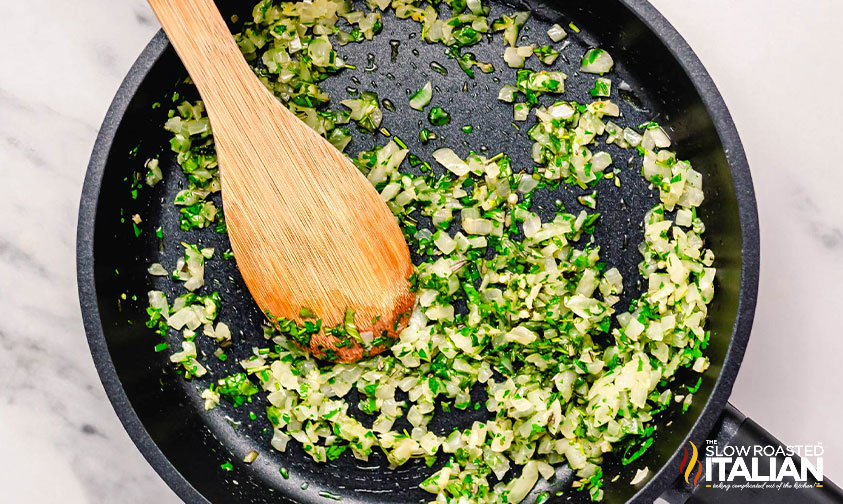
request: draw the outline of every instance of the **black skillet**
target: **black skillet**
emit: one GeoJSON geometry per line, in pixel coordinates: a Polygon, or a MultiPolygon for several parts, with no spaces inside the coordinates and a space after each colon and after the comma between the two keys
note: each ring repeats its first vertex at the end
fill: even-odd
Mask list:
{"type": "MultiPolygon", "coordinates": [[[[81,199],[77,248],[79,292],[86,331],[98,373],[121,421],[147,460],[183,500],[193,503],[268,502],[321,503],[337,497],[348,503],[416,503],[430,497],[416,486],[431,471],[418,460],[396,471],[386,470],[384,458],[375,456],[366,464],[345,456],[325,465],[314,464],[292,442],[286,454],[271,450],[262,399],[236,409],[227,404],[206,413],[196,391],[208,386],[205,380],[184,381],[169,365],[166,352],[152,351],[159,338],[144,326],[147,290],[154,287],[175,294],[177,286],[168,279],[149,279],[146,266],[157,261],[171,268],[181,253],[180,239],[218,248],[217,258],[207,270],[209,288],[219,290],[224,301],[221,317],[233,327],[237,344],[229,352],[239,359],[261,342],[259,326],[263,319],[240,279],[234,262],[218,259],[228,247],[226,236],[210,230],[179,232],[176,209],[170,203],[183,182],[162,127],[174,88],[191,100],[196,92],[182,84],[187,72],[160,31],[140,56],[123,83],[105,119],[92,154],[81,199]],[[130,180],[146,159],[160,153],[165,179],[158,187],[131,194],[130,180]],[[261,456],[250,466],[239,461],[254,448],[261,456]],[[130,222],[135,213],[142,217],[139,237],[130,222]],[[161,225],[167,246],[154,233],[161,225]],[[220,466],[231,461],[230,472],[220,466]]],[[[654,119],[666,127],[680,156],[704,174],[705,200],[699,212],[706,225],[706,244],[717,254],[717,294],[710,307],[708,326],[712,334],[707,354],[711,362],[688,412],[669,408],[658,421],[655,443],[634,463],[623,466],[617,453],[605,457],[605,502],[651,502],[660,495],[671,502],[842,502],[840,490],[827,480],[822,489],[754,494],[732,490],[721,496],[701,483],[695,488],[679,476],[683,447],[702,446],[707,437],[723,444],[778,444],[771,436],[726,403],[747,344],[755,308],[759,266],[758,220],[750,173],[736,129],[722,99],[702,64],[678,33],[650,4],[642,0],[569,0],[563,3],[534,1],[514,7],[494,4],[490,18],[518,7],[534,11],[526,32],[532,42],[546,43],[545,29],[552,23],[579,26],[581,33],[568,28],[570,44],[554,67],[569,74],[565,98],[586,102],[595,77],[576,73],[579,58],[589,46],[600,45],[615,57],[613,100],[621,104],[627,125],[654,119]],[[649,467],[651,476],[635,486],[629,484],[637,468],[649,467]],[[619,90],[621,80],[629,84],[627,92],[619,90]]],[[[514,81],[514,72],[503,63],[500,35],[471,49],[481,61],[494,61],[496,73],[468,78],[439,46],[420,42],[417,25],[385,15],[383,33],[364,45],[348,45],[339,51],[357,70],[347,70],[324,85],[335,102],[348,96],[347,87],[375,91],[395,104],[396,112],[385,111],[384,126],[425,160],[435,148],[448,145],[464,156],[470,148],[493,154],[502,151],[513,155],[515,167],[530,167],[528,139],[512,127],[511,108],[495,99],[500,84],[514,81]],[[434,128],[442,139],[422,146],[416,136],[424,116],[408,108],[405,92],[417,89],[429,78],[437,88],[434,103],[452,112],[451,126],[434,128]],[[447,77],[430,69],[429,62],[438,61],[448,70],[447,77]],[[469,135],[459,129],[468,123],[475,127],[469,135]]],[[[622,269],[628,296],[638,290],[635,284],[642,216],[657,201],[635,168],[626,169],[629,152],[610,150],[616,165],[622,167],[620,188],[601,186],[597,210],[603,213],[595,235],[605,261],[622,269]]],[[[575,197],[584,192],[573,188],[536,200],[545,220],[557,197],[574,213],[581,209],[575,197]]],[[[480,413],[436,416],[431,428],[444,431],[455,423],[469,425],[480,413]]],[[[248,18],[252,1],[220,2],[222,12],[248,18]]],[[[387,140],[356,134],[347,152],[363,150],[387,140]]],[[[586,502],[586,493],[568,490],[548,502],[586,502]]],[[[549,489],[567,490],[572,475],[563,466],[549,489]]],[[[223,364],[209,358],[215,373],[236,370],[236,358],[223,364]]],[[[697,377],[680,373],[679,382],[692,386],[697,377]]]]}

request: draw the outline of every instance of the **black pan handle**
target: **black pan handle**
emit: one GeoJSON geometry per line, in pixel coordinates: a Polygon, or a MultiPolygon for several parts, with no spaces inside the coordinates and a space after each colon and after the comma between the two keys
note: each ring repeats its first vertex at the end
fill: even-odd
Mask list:
{"type": "MultiPolygon", "coordinates": [[[[686,483],[684,473],[676,483],[661,496],[662,501],[666,501],[670,504],[752,504],[756,503],[771,504],[843,504],[843,490],[821,474],[819,479],[814,477],[811,471],[806,471],[807,480],[798,482],[791,476],[784,476],[781,488],[737,488],[746,482],[746,478],[736,477],[730,484],[732,488],[726,489],[721,485],[717,463],[712,463],[712,481],[707,480],[707,454],[717,447],[718,451],[715,455],[732,455],[736,460],[735,449],[741,454],[740,448],[751,450],[749,456],[741,456],[750,472],[754,463],[758,464],[758,474],[767,475],[770,471],[770,455],[774,449],[780,447],[786,450],[786,446],[764,429],[729,403],[703,446],[698,447],[698,462],[693,464],[686,483]],[[762,452],[759,457],[752,455],[753,447],[770,447],[766,455],[762,452]]],[[[801,470],[801,459],[797,454],[789,457],[780,450],[774,456],[776,468],[782,468],[787,459],[792,459],[796,472],[801,470]]],[[[693,459],[693,451],[689,445],[685,468],[693,459]]],[[[816,465],[817,459],[812,452],[807,459],[816,465]]],[[[727,476],[732,466],[730,462],[725,469],[727,476]]],[[[779,481],[762,483],[778,486],[779,481]]]]}

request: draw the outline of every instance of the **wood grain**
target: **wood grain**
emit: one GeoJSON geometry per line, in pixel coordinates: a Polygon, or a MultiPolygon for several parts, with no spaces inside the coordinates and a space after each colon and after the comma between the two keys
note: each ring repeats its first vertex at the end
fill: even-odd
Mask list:
{"type": "MultiPolygon", "coordinates": [[[[233,250],[241,274],[259,306],[273,315],[302,322],[298,315],[302,306],[312,309],[328,328],[341,322],[347,306],[355,310],[358,330],[379,336],[385,331],[394,337],[396,320],[413,308],[414,294],[409,291],[408,277],[413,273],[408,248],[396,220],[371,184],[343,154],[286,109],[257,79],[243,57],[212,0],[148,0],[200,92],[211,122],[219,161],[225,217],[233,250]]],[[[322,334],[311,341],[311,351],[320,354],[320,347],[335,348],[336,338],[322,334]]],[[[336,349],[341,361],[360,359],[362,347],[336,349]]]]}

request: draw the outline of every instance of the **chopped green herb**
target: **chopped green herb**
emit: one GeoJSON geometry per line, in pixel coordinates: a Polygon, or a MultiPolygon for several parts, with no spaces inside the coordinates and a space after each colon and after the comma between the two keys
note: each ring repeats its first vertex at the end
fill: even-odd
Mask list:
{"type": "Polygon", "coordinates": [[[433,107],[430,112],[428,117],[431,124],[437,126],[441,126],[446,125],[450,123],[450,114],[440,107],[433,107]]]}
{"type": "Polygon", "coordinates": [[[420,130],[419,137],[420,141],[424,144],[428,143],[431,140],[437,138],[436,134],[433,132],[425,128],[425,129],[420,130]]]}

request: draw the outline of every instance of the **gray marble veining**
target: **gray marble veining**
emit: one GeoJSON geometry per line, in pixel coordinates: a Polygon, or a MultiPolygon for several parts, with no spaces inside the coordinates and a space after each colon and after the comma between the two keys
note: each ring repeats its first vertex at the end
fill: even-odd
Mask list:
{"type": "MultiPolygon", "coordinates": [[[[97,377],[84,338],[76,294],[74,249],[76,214],[83,175],[96,132],[113,95],[130,65],[157,29],[157,22],[143,0],[32,0],[28,2],[4,2],[4,16],[0,21],[0,424],[0,483],[9,502],[114,503],[179,502],[136,450],[111,409],[97,377]]],[[[843,46],[843,32],[833,25],[843,14],[843,3],[832,0],[813,0],[810,12],[791,2],[758,0],[701,2],[659,0],[654,2],[696,49],[722,91],[744,140],[757,190],[762,230],[762,281],[754,333],[732,400],[734,404],[788,443],[823,443],[826,448],[825,471],[831,477],[843,482],[843,444],[837,428],[842,411],[837,386],[843,376],[838,356],[843,354],[843,289],[843,173],[833,153],[838,142],[834,119],[843,113],[843,105],[819,91],[843,78],[840,65],[826,59],[828,51],[843,46]]]]}

